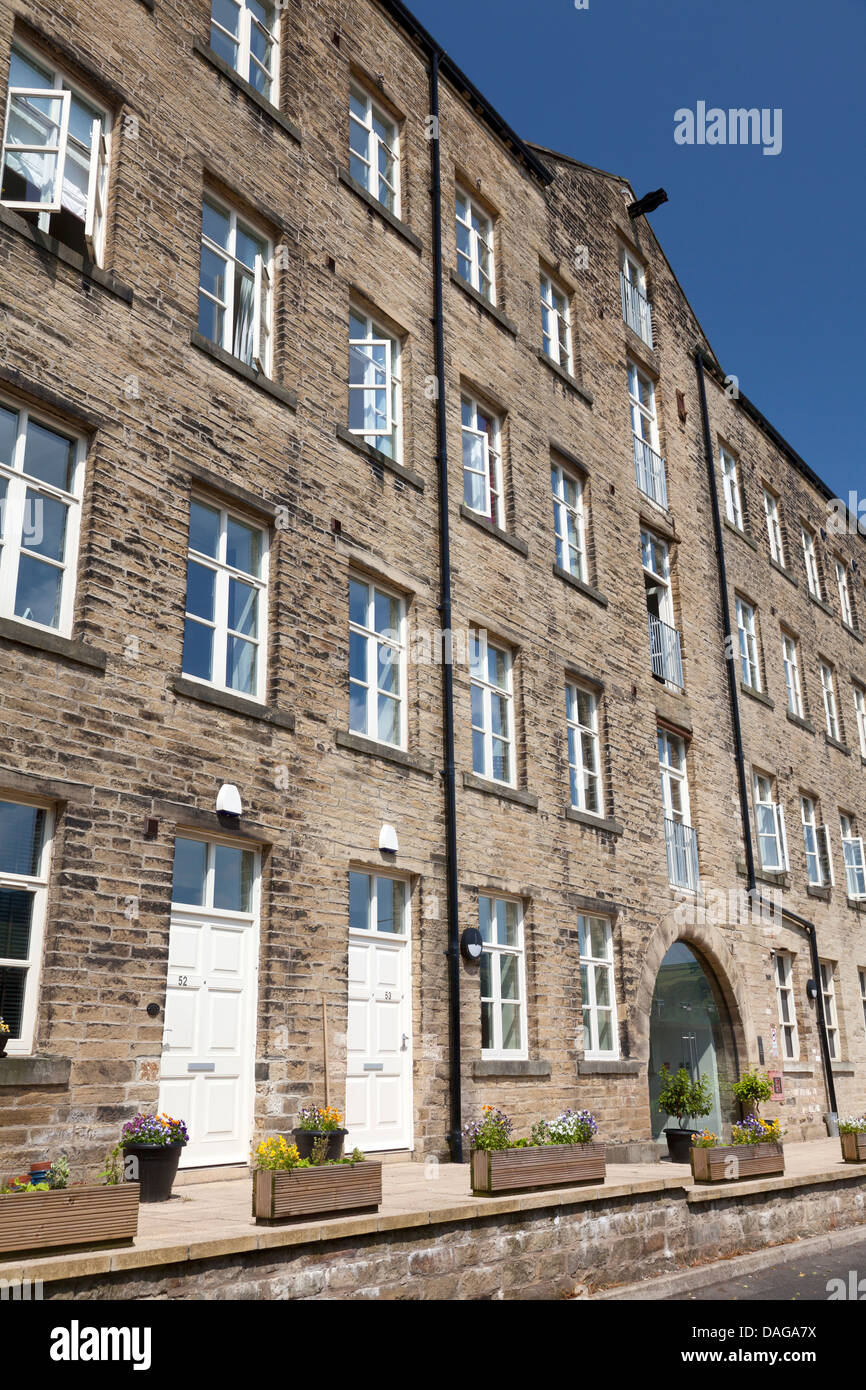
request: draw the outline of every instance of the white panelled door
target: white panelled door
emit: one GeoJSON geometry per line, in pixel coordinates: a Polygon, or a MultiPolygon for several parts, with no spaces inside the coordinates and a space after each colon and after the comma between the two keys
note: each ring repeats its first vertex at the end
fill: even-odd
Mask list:
{"type": "Polygon", "coordinates": [[[185,1121],[191,1138],[181,1157],[182,1168],[248,1162],[251,1138],[257,981],[258,931],[257,913],[251,910],[257,896],[252,852],[208,842],[178,839],[176,843],[174,904],[170,930],[169,959],[159,1103],[160,1110],[185,1121]],[[201,908],[183,907],[176,897],[198,896],[204,900],[201,908]]]}
{"type": "Polygon", "coordinates": [[[348,949],[348,1009],[346,1104],[347,1147],[371,1152],[412,1148],[412,1024],[409,913],[407,885],[402,880],[353,872],[350,876],[350,927],[348,949]]]}

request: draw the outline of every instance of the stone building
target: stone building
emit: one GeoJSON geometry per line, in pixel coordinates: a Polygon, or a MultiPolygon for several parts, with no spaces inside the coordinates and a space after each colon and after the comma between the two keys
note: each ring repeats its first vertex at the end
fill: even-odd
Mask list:
{"type": "Polygon", "coordinates": [[[351,1144],[421,1156],[459,1154],[458,1126],[493,1102],[521,1129],[568,1106],[592,1108],[614,1152],[653,1155],[665,1121],[654,1105],[661,1063],[710,1076],[716,1126],[735,1117],[728,1081],[758,1063],[779,1076],[775,1108],[793,1138],[823,1134],[825,1112],[862,1109],[866,1040],[864,559],[863,539],[822,482],[725,375],[626,180],[523,142],[397,0],[177,1],[23,0],[0,6],[0,82],[5,98],[0,245],[0,636],[3,714],[0,755],[0,1013],[12,1031],[0,1072],[0,1178],[58,1147],[92,1171],[136,1110],[161,1108],[188,1120],[190,1166],[244,1163],[253,1137],[291,1128],[300,1104],[345,1106],[351,1144]]]}

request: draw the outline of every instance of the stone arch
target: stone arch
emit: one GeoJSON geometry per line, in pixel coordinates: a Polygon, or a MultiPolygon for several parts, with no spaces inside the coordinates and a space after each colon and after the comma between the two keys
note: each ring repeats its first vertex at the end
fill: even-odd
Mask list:
{"type": "Polygon", "coordinates": [[[755,1036],[744,979],[722,931],[714,924],[685,922],[677,919],[677,912],[671,912],[656,928],[646,947],[637,990],[632,1025],[632,1053],[645,1067],[649,1064],[651,1007],[656,981],[661,964],[671,946],[680,941],[694,951],[702,960],[722,1018],[729,1028],[739,1070],[745,1069],[750,1054],[749,1040],[755,1036]]]}

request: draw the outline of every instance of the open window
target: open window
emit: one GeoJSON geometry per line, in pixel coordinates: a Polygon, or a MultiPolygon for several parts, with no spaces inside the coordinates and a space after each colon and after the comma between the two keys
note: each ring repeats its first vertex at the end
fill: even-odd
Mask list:
{"type": "Polygon", "coordinates": [[[66,74],[17,44],[11,52],[6,121],[3,140],[1,200],[4,206],[20,213],[33,225],[91,261],[102,264],[105,236],[110,129],[109,113],[80,92],[66,74]]]}

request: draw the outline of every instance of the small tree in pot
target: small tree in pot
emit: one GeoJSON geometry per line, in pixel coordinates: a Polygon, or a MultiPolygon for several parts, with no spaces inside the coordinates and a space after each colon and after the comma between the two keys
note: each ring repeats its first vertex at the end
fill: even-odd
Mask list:
{"type": "Polygon", "coordinates": [[[711,1113],[713,1106],[713,1100],[707,1075],[703,1075],[697,1080],[693,1081],[687,1069],[682,1066],[675,1075],[663,1063],[659,1076],[662,1086],[658,1099],[659,1110],[669,1116],[675,1116],[679,1123],[679,1129],[665,1129],[670,1161],[688,1164],[693,1135],[701,1132],[686,1127],[686,1121],[691,1118],[701,1118],[711,1113]]]}
{"type": "Polygon", "coordinates": [[[731,1089],[735,1098],[740,1104],[743,1118],[756,1117],[758,1113],[759,1105],[773,1097],[773,1087],[768,1075],[761,1075],[758,1070],[745,1072],[738,1081],[732,1084],[731,1089]]]}

